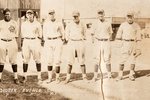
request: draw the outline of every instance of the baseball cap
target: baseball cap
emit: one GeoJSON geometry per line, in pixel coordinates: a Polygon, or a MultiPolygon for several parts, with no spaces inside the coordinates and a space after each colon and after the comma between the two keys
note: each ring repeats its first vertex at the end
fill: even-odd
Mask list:
{"type": "Polygon", "coordinates": [[[55,13],[55,10],[53,9],[51,9],[47,12],[50,14],[55,13]]]}
{"type": "Polygon", "coordinates": [[[72,16],[80,16],[80,15],[79,11],[73,11],[72,16]]]}
{"type": "Polygon", "coordinates": [[[125,16],[132,16],[133,18],[134,14],[134,13],[130,11],[126,13],[128,14],[125,16]]]}
{"type": "Polygon", "coordinates": [[[10,9],[7,8],[3,10],[3,13],[5,16],[6,12],[10,12],[10,9]]]}
{"type": "Polygon", "coordinates": [[[33,10],[27,10],[26,14],[27,13],[29,13],[34,14],[33,10]]]}
{"type": "Polygon", "coordinates": [[[102,9],[98,9],[97,12],[99,14],[104,14],[104,10],[102,9]]]}

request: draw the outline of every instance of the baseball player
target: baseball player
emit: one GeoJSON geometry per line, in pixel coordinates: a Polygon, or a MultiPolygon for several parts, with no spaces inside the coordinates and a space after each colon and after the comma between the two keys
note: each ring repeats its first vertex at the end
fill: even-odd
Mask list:
{"type": "Polygon", "coordinates": [[[74,19],[73,18],[73,22],[69,23],[66,27],[65,37],[66,41],[68,41],[67,45],[68,47],[68,64],[67,77],[65,83],[68,83],[70,80],[71,73],[72,67],[73,64],[75,59],[75,55],[77,54],[78,61],[81,67],[82,74],[83,80],[86,80],[86,73],[85,58],[84,59],[85,55],[84,57],[85,50],[83,49],[85,49],[84,45],[85,33],[85,28],[83,24],[80,20],[79,17],[80,17],[80,13],[78,11],[74,11],[72,15],[74,19]]]}
{"type": "Polygon", "coordinates": [[[111,61],[110,63],[111,57],[111,47],[110,40],[113,32],[112,29],[111,23],[109,21],[105,20],[105,13],[103,9],[101,9],[97,11],[98,16],[98,20],[97,21],[93,27],[94,28],[93,30],[95,39],[94,42],[95,51],[93,52],[95,53],[94,56],[94,64],[95,62],[94,71],[94,75],[93,80],[95,81],[97,80],[98,68],[98,66],[99,68],[102,60],[103,59],[106,66],[108,79],[112,78],[111,71],[111,61]]]}
{"type": "Polygon", "coordinates": [[[45,41],[44,48],[46,55],[46,57],[48,61],[48,83],[51,82],[52,82],[52,73],[53,67],[55,67],[56,77],[56,82],[60,82],[59,76],[60,70],[61,59],[62,47],[63,43],[62,40],[64,40],[64,28],[62,22],[57,21],[55,17],[55,10],[51,10],[53,9],[49,10],[48,14],[48,18],[46,22],[44,23],[43,28],[43,36],[45,41]]]}
{"type": "Polygon", "coordinates": [[[25,83],[27,79],[27,73],[26,75],[28,68],[28,64],[32,53],[33,56],[33,60],[34,59],[36,63],[36,67],[38,72],[38,82],[42,83],[41,78],[41,59],[40,61],[41,53],[41,42],[40,44],[41,40],[40,40],[42,37],[42,30],[41,25],[38,21],[34,21],[34,12],[32,10],[28,10],[26,13],[27,20],[26,21],[22,23],[21,28],[21,36],[23,40],[22,52],[23,56],[23,68],[24,76],[24,80],[23,82],[25,83]]]}
{"type": "Polygon", "coordinates": [[[18,26],[16,22],[17,21],[12,20],[11,17],[11,13],[9,9],[5,9],[3,13],[4,15],[4,19],[0,21],[0,83],[1,81],[2,74],[4,66],[4,65],[6,62],[6,56],[7,54],[9,58],[9,62],[12,66],[12,67],[14,74],[14,83],[18,84],[19,83],[17,75],[17,60],[16,62],[17,57],[18,47],[16,39],[18,38],[18,26]]]}
{"type": "Polygon", "coordinates": [[[134,14],[132,12],[128,12],[126,16],[126,22],[123,22],[120,26],[117,33],[116,39],[122,43],[121,50],[121,60],[119,68],[119,74],[117,80],[122,80],[123,78],[123,74],[124,64],[127,60],[130,61],[131,65],[130,68],[130,72],[129,79],[132,81],[136,80],[135,79],[135,73],[134,71],[135,67],[135,63],[136,57],[140,55],[141,53],[139,47],[139,42],[141,41],[140,26],[136,23],[134,21],[134,14]]]}

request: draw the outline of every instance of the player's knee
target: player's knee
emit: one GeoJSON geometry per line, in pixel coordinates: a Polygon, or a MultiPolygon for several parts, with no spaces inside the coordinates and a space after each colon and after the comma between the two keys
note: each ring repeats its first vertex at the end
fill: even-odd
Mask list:
{"type": "Polygon", "coordinates": [[[30,61],[25,59],[24,58],[23,63],[28,64],[29,62],[30,61]]]}
{"type": "Polygon", "coordinates": [[[37,63],[35,64],[40,64],[41,62],[41,60],[39,59],[34,61],[37,63]]]}
{"type": "Polygon", "coordinates": [[[4,65],[6,63],[4,62],[0,62],[0,65],[4,65]]]}
{"type": "Polygon", "coordinates": [[[93,62],[94,65],[99,65],[99,61],[100,62],[98,59],[94,59],[93,62]]]}
{"type": "Polygon", "coordinates": [[[104,61],[107,65],[111,64],[111,63],[110,59],[106,59],[108,60],[104,60],[104,61]]]}
{"type": "Polygon", "coordinates": [[[72,61],[68,61],[68,65],[73,65],[73,62],[72,61]]]}
{"type": "Polygon", "coordinates": [[[62,61],[56,61],[54,66],[60,66],[61,62],[62,61]]]}

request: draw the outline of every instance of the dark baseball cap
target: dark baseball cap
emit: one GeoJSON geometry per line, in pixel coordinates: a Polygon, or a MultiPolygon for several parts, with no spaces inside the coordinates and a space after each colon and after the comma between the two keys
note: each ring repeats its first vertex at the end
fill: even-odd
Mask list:
{"type": "Polygon", "coordinates": [[[6,12],[10,12],[10,9],[7,8],[3,10],[3,13],[5,16],[6,12]]]}
{"type": "Polygon", "coordinates": [[[27,10],[26,14],[27,13],[34,14],[33,10],[27,10]]]}

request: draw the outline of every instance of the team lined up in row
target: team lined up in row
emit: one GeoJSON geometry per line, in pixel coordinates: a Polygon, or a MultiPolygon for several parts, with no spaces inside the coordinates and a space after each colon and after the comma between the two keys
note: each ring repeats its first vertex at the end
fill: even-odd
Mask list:
{"type": "MultiPolygon", "coordinates": [[[[67,73],[67,77],[65,83],[68,83],[70,80],[71,73],[76,54],[77,54],[79,65],[80,63],[82,74],[83,80],[87,79],[86,73],[85,56],[85,47],[84,43],[85,37],[85,28],[83,24],[80,20],[80,14],[77,10],[72,13],[73,18],[73,22],[68,23],[64,31],[63,23],[57,21],[55,17],[55,10],[49,10],[48,15],[49,19],[44,22],[43,27],[43,31],[39,22],[34,20],[34,13],[32,10],[28,10],[26,13],[27,20],[21,24],[21,37],[23,40],[22,46],[23,64],[23,73],[24,71],[23,83],[27,82],[27,75],[28,65],[31,55],[32,54],[35,61],[38,74],[38,79],[40,83],[42,82],[41,77],[41,39],[44,39],[45,43],[44,44],[44,49],[46,54],[45,56],[47,60],[48,70],[48,83],[52,81],[52,73],[53,67],[55,67],[56,77],[56,82],[60,82],[59,76],[60,72],[61,56],[62,51],[63,41],[67,42],[68,58],[67,62],[68,64],[67,73]]],[[[122,42],[121,51],[122,57],[121,55],[121,60],[119,70],[118,80],[122,80],[123,76],[124,63],[130,58],[131,63],[129,79],[135,80],[134,74],[135,64],[135,58],[141,54],[140,49],[137,47],[141,39],[140,31],[139,33],[140,28],[138,24],[134,22],[134,14],[130,12],[126,16],[127,22],[122,23],[118,31],[116,39],[122,42]]],[[[111,23],[104,19],[105,13],[103,9],[97,10],[98,17],[92,28],[92,34],[94,34],[94,65],[95,63],[94,70],[94,75],[93,80],[95,81],[97,80],[98,68],[101,61],[102,57],[106,65],[107,72],[108,78],[112,78],[111,71],[111,52],[110,39],[112,35],[113,31],[112,30],[111,23]]],[[[19,83],[17,73],[17,61],[18,46],[16,40],[18,37],[18,26],[15,21],[11,19],[11,13],[9,9],[5,9],[3,13],[4,13],[4,20],[0,21],[0,81],[6,60],[6,53],[9,57],[9,61],[12,65],[12,67],[14,74],[14,81],[17,85],[19,83]]]]}

